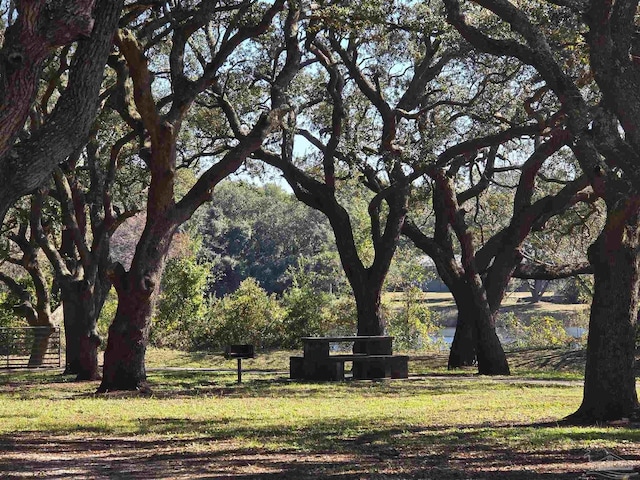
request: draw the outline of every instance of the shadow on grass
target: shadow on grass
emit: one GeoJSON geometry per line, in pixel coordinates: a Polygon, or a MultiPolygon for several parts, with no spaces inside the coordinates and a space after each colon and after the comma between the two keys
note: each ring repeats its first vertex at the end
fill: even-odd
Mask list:
{"type": "MultiPolygon", "coordinates": [[[[329,393],[333,396],[349,396],[355,394],[362,397],[397,396],[410,396],[418,394],[440,395],[465,392],[469,390],[469,385],[462,384],[454,378],[435,381],[429,379],[415,378],[396,380],[367,381],[349,380],[342,382],[314,382],[292,381],[287,378],[274,376],[265,378],[249,378],[251,373],[244,372],[245,382],[237,384],[235,374],[213,376],[204,372],[180,371],[156,372],[148,377],[156,398],[178,398],[204,395],[245,398],[272,397],[287,398],[308,397],[322,392],[329,393]]],[[[478,388],[485,384],[478,379],[478,388]]]]}
{"type": "MultiPolygon", "coordinates": [[[[154,398],[163,399],[210,396],[217,397],[251,398],[268,397],[291,398],[307,397],[320,393],[334,397],[358,395],[364,398],[424,395],[445,395],[464,393],[477,389],[502,389],[517,388],[529,384],[544,387],[544,381],[539,378],[497,378],[465,374],[436,373],[426,377],[414,376],[407,379],[367,381],[349,379],[343,382],[315,382],[293,381],[281,375],[248,370],[243,373],[244,382],[238,385],[236,373],[231,370],[154,370],[149,372],[148,379],[154,398]]],[[[59,374],[48,374],[31,373],[18,376],[0,375],[0,394],[6,394],[23,399],[93,398],[97,386],[97,382],[75,382],[73,376],[63,376],[59,374]]],[[[141,395],[136,392],[113,392],[104,398],[128,398],[141,395]]],[[[555,387],[572,384],[551,379],[548,386],[555,387]]]]}
{"type": "Polygon", "coordinates": [[[73,382],[75,376],[69,375],[62,375],[62,370],[12,370],[0,371],[0,386],[9,385],[18,385],[60,383],[68,383],[73,382]]]}
{"type": "MultiPolygon", "coordinates": [[[[561,479],[575,479],[590,468],[584,448],[554,449],[547,447],[526,451],[510,442],[510,437],[539,434],[553,439],[557,436],[564,440],[637,441],[638,437],[627,430],[600,430],[596,433],[575,431],[548,424],[526,425],[436,427],[403,429],[399,428],[373,428],[356,420],[316,422],[293,429],[259,426],[235,426],[223,420],[201,422],[171,418],[158,418],[142,421],[140,427],[141,437],[113,438],[93,438],[81,432],[52,435],[42,432],[0,436],[0,470],[5,478],[24,478],[24,472],[31,472],[39,478],[191,478],[304,479],[308,478],[371,479],[437,479],[490,478],[509,480],[545,477],[561,479]]],[[[637,443],[628,443],[634,447],[620,453],[629,462],[640,463],[640,453],[637,443]]]]}
{"type": "Polygon", "coordinates": [[[570,371],[583,372],[586,360],[586,349],[575,350],[557,349],[541,348],[543,349],[531,349],[513,350],[507,353],[511,368],[515,368],[536,370],[543,369],[549,369],[555,371],[570,371]]]}

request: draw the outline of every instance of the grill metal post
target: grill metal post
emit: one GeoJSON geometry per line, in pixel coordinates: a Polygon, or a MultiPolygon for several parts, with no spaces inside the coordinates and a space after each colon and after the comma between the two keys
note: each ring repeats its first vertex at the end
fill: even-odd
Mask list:
{"type": "Polygon", "coordinates": [[[230,359],[237,358],[237,382],[239,385],[242,381],[242,369],[241,362],[243,358],[254,358],[255,354],[255,350],[253,345],[245,344],[238,344],[234,345],[228,345],[225,349],[224,355],[226,359],[230,359]]]}

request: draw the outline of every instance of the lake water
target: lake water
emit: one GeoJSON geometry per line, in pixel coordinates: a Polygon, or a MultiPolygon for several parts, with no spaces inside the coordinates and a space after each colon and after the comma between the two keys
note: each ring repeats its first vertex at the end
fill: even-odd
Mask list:
{"type": "MultiPolygon", "coordinates": [[[[447,327],[440,330],[437,335],[436,339],[442,338],[447,345],[451,345],[454,337],[455,331],[455,327],[447,327]]],[[[587,329],[580,327],[565,327],[565,330],[568,335],[575,338],[579,338],[587,332],[587,329]]],[[[502,332],[498,331],[498,335],[500,339],[503,344],[507,344],[511,343],[516,340],[512,338],[502,332]]]]}

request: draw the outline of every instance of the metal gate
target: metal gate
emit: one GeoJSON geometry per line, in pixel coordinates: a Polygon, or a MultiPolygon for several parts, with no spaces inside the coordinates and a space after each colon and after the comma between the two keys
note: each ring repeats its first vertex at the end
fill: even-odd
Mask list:
{"type": "Polygon", "coordinates": [[[0,369],[19,368],[54,368],[61,367],[61,351],[60,328],[38,327],[26,327],[18,328],[0,327],[0,369]]]}

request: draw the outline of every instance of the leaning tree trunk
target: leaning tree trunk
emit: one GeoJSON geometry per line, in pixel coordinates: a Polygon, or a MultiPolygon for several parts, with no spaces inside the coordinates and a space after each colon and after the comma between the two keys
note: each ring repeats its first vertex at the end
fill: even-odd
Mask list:
{"type": "MultiPolygon", "coordinates": [[[[13,290],[23,296],[23,301],[13,308],[15,313],[25,318],[32,329],[33,335],[28,363],[28,367],[37,367],[42,365],[49,345],[50,338],[55,329],[54,325],[51,321],[51,315],[48,300],[45,304],[39,297],[37,308],[31,302],[30,295],[24,290],[13,290]]],[[[10,285],[22,288],[17,283],[13,282],[10,285]]],[[[38,285],[36,281],[36,291],[38,285]]]]}
{"type": "Polygon", "coordinates": [[[590,423],[631,417],[639,412],[640,408],[637,397],[634,367],[635,358],[635,338],[638,310],[638,295],[640,284],[640,256],[637,251],[640,244],[640,228],[636,225],[626,225],[625,232],[617,235],[607,232],[608,225],[588,251],[589,259],[594,269],[594,293],[591,309],[588,338],[583,401],[580,408],[568,418],[579,422],[590,423]]]}
{"type": "Polygon", "coordinates": [[[51,324],[46,326],[38,326],[33,328],[34,335],[32,341],[30,354],[28,362],[28,367],[35,367],[42,366],[44,361],[45,356],[49,347],[50,337],[55,330],[51,324]]]}

